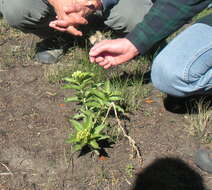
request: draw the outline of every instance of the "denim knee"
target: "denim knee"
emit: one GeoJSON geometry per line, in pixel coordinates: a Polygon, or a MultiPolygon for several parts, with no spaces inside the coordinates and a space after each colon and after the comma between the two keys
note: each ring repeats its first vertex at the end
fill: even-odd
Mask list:
{"type": "Polygon", "coordinates": [[[184,31],[180,34],[167,45],[157,56],[153,62],[152,69],[151,78],[154,86],[164,92],[173,95],[182,97],[191,95],[196,94],[201,94],[208,93],[212,88],[212,27],[204,24],[195,24],[184,31]]]}
{"type": "Polygon", "coordinates": [[[173,62],[168,62],[164,59],[156,59],[158,60],[154,60],[153,63],[151,71],[151,80],[154,86],[161,91],[174,96],[185,96],[183,95],[184,93],[177,87],[179,86],[175,84],[179,84],[181,80],[182,80],[180,76],[177,75],[177,74],[171,66],[172,64],[173,66],[173,62]]]}
{"type": "Polygon", "coordinates": [[[151,79],[154,86],[163,92],[171,95],[180,97],[184,97],[196,94],[211,94],[212,90],[212,49],[210,49],[192,62],[191,64],[185,63],[185,64],[189,65],[189,68],[183,67],[178,67],[180,64],[180,62],[176,60],[172,60],[169,55],[169,62],[165,59],[157,59],[153,62],[151,74],[151,79]],[[205,62],[205,59],[207,59],[210,58],[209,62],[205,62]]]}

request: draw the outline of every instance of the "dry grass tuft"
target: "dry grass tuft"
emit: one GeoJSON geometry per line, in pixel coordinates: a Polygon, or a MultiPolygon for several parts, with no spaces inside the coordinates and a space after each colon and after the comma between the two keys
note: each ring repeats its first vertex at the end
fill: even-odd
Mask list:
{"type": "Polygon", "coordinates": [[[212,141],[212,115],[211,102],[209,101],[205,101],[205,99],[204,98],[197,102],[195,102],[197,110],[197,114],[193,113],[191,113],[187,116],[186,117],[188,121],[189,127],[188,129],[190,134],[193,136],[197,137],[200,141],[202,143],[211,143],[212,141]]]}

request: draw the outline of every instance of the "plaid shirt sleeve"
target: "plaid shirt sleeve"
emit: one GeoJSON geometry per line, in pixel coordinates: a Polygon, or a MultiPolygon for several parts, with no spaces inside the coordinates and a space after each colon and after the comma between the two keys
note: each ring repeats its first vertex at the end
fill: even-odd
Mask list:
{"type": "Polygon", "coordinates": [[[132,32],[131,32],[125,37],[129,40],[134,44],[139,51],[142,56],[149,51],[155,44],[168,36],[179,28],[191,19],[195,15],[202,10],[207,7],[211,0],[157,0],[149,11],[144,18],[144,20],[135,27],[132,32]]]}

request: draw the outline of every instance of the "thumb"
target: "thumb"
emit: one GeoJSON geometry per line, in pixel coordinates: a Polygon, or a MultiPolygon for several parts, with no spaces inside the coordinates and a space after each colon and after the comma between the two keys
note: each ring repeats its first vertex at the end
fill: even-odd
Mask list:
{"type": "Polygon", "coordinates": [[[94,57],[98,56],[98,55],[103,53],[106,52],[111,52],[111,43],[110,45],[109,41],[105,40],[107,41],[103,41],[99,43],[98,43],[92,47],[89,53],[90,56],[94,57]]]}
{"type": "Polygon", "coordinates": [[[74,26],[69,26],[66,31],[71,34],[75,36],[83,36],[83,33],[75,28],[74,26]]]}
{"type": "Polygon", "coordinates": [[[69,25],[69,23],[67,21],[63,20],[56,20],[55,23],[55,25],[62,27],[68,27],[69,25]]]}

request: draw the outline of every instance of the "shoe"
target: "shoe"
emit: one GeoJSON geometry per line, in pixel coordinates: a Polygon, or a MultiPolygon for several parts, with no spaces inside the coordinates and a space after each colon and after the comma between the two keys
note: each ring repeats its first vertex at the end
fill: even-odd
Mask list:
{"type": "Polygon", "coordinates": [[[47,50],[41,51],[36,53],[35,58],[35,60],[41,63],[46,64],[53,64],[57,63],[59,59],[63,54],[63,49],[53,49],[51,50],[47,50]]]}
{"type": "Polygon", "coordinates": [[[209,173],[212,173],[212,150],[205,149],[201,148],[202,149],[198,149],[194,156],[194,161],[197,166],[201,169],[209,173]]]}
{"type": "Polygon", "coordinates": [[[54,38],[48,38],[50,39],[45,39],[37,44],[35,57],[34,57],[36,61],[37,61],[44,64],[54,64],[58,62],[59,58],[64,54],[65,50],[64,51],[64,46],[62,46],[60,41],[54,38]]]}

